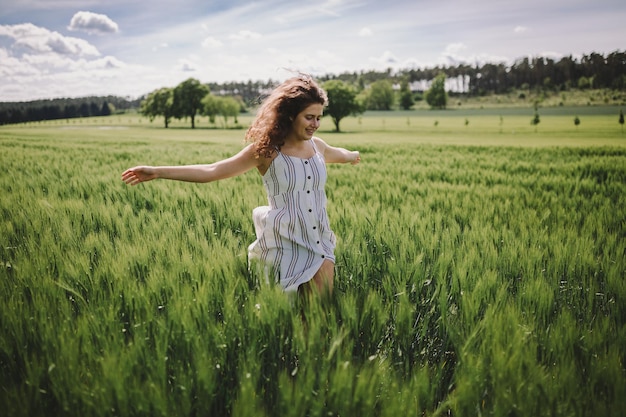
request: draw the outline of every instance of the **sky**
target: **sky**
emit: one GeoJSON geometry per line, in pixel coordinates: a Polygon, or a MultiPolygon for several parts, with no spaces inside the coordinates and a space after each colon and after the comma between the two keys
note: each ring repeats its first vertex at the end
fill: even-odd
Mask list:
{"type": "Polygon", "coordinates": [[[54,98],[114,95],[134,99],[162,87],[172,87],[189,78],[212,82],[284,80],[299,70],[315,76],[374,70],[426,68],[438,65],[479,64],[487,62],[508,64],[525,57],[547,56],[556,59],[570,55],[575,58],[594,52],[605,54],[626,50],[626,1],[620,0],[332,0],[303,1],[283,0],[149,0],[0,0],[0,103],[54,98]]]}

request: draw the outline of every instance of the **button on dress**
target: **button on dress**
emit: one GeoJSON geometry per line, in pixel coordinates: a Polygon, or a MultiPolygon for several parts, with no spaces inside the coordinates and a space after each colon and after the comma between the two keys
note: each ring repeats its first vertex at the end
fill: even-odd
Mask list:
{"type": "Polygon", "coordinates": [[[326,259],[335,262],[334,251],[336,244],[336,238],[330,227],[326,207],[327,200],[324,188],[327,176],[324,158],[311,141],[316,154],[307,159],[285,155],[279,151],[262,178],[268,198],[268,206],[257,207],[253,211],[253,219],[257,239],[248,247],[248,254],[251,270],[254,265],[260,274],[268,280],[271,276],[287,292],[296,291],[300,285],[311,280],[326,259]]]}

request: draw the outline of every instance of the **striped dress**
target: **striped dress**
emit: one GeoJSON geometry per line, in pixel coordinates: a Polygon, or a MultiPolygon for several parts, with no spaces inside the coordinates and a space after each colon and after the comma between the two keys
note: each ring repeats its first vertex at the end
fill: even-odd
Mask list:
{"type": "Polygon", "coordinates": [[[334,252],[336,238],[330,227],[326,209],[327,198],[325,193],[326,173],[325,160],[311,139],[316,154],[310,158],[306,159],[286,155],[279,152],[263,176],[263,181],[268,197],[268,206],[257,207],[253,211],[253,219],[257,239],[248,247],[248,254],[251,270],[255,266],[262,276],[268,279],[273,276],[286,292],[296,291],[300,285],[311,280],[326,259],[335,262],[334,252]]]}

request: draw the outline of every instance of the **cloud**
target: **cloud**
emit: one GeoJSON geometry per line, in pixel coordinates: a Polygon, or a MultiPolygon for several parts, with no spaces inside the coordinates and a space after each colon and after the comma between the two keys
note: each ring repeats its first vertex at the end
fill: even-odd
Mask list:
{"type": "Polygon", "coordinates": [[[167,49],[169,46],[170,45],[166,42],[161,42],[161,43],[152,47],[152,51],[155,52],[159,51],[160,50],[167,49]]]}
{"type": "Polygon", "coordinates": [[[443,65],[456,66],[461,64],[480,65],[487,63],[503,63],[509,60],[507,57],[500,56],[492,54],[475,54],[467,53],[468,49],[468,46],[461,42],[448,44],[444,50],[440,55],[439,62],[433,65],[443,65]]]}
{"type": "Polygon", "coordinates": [[[451,43],[446,46],[444,53],[446,55],[458,55],[463,51],[467,50],[467,46],[463,43],[451,43]]]}
{"type": "Polygon", "coordinates": [[[516,26],[514,29],[514,33],[519,34],[526,32],[528,29],[527,27],[523,26],[516,26]]]}
{"type": "Polygon", "coordinates": [[[106,56],[95,59],[74,58],[56,54],[26,54],[18,59],[8,54],[6,50],[0,47],[0,96],[5,101],[20,101],[50,98],[111,95],[138,97],[157,87],[171,84],[168,71],[161,68],[154,68],[141,65],[127,64],[112,56],[106,56]],[[26,97],[24,91],[29,92],[26,97]]]}
{"type": "Polygon", "coordinates": [[[10,55],[6,49],[0,47],[0,79],[4,79],[8,80],[16,76],[29,76],[36,75],[40,72],[27,62],[20,62],[20,60],[10,55]]]}
{"type": "Polygon", "coordinates": [[[91,34],[105,34],[116,33],[119,31],[117,23],[113,21],[106,15],[94,13],[86,11],[80,11],[74,14],[68,27],[69,30],[74,31],[82,31],[91,34]]]}
{"type": "Polygon", "coordinates": [[[468,48],[465,44],[461,43],[453,43],[447,45],[445,49],[441,55],[446,64],[454,65],[458,65],[459,63],[467,61],[467,58],[461,54],[468,48]]]}
{"type": "Polygon", "coordinates": [[[122,69],[128,66],[123,62],[114,57],[110,56],[105,57],[91,61],[85,64],[85,68],[90,69],[103,69],[107,70],[112,69],[122,69]]]}
{"type": "Polygon", "coordinates": [[[358,34],[361,37],[369,37],[373,36],[373,32],[369,27],[365,27],[361,29],[358,34]]]}
{"type": "Polygon", "coordinates": [[[283,7],[281,12],[278,14],[272,9],[270,9],[273,20],[281,24],[299,24],[304,21],[309,23],[313,20],[340,18],[346,15],[351,10],[363,7],[365,3],[361,0],[328,0],[326,1],[307,4],[299,4],[295,7],[283,7]]]}
{"type": "Polygon", "coordinates": [[[206,37],[202,42],[202,47],[207,48],[219,48],[223,46],[223,43],[219,40],[213,37],[206,37]]]}
{"type": "Polygon", "coordinates": [[[234,34],[230,35],[230,39],[237,41],[243,41],[261,39],[262,35],[256,32],[251,31],[247,30],[242,30],[234,34]]]}
{"type": "Polygon", "coordinates": [[[389,51],[385,51],[380,57],[376,58],[370,58],[370,60],[377,64],[382,68],[395,65],[399,61],[397,57],[391,52],[389,51]]]}
{"type": "Polygon", "coordinates": [[[84,56],[100,56],[100,53],[95,46],[82,39],[64,36],[57,32],[36,26],[30,23],[14,25],[0,25],[0,36],[5,36],[14,40],[12,47],[16,52],[45,53],[54,53],[63,55],[84,56]]]}
{"type": "Polygon", "coordinates": [[[78,94],[99,93],[107,95],[112,93],[123,85],[126,90],[136,92],[138,74],[147,71],[138,65],[130,66],[113,56],[102,56],[96,47],[83,39],[61,35],[60,33],[27,23],[16,25],[0,25],[0,39],[2,46],[0,50],[0,96],[7,100],[23,99],[25,89],[30,92],[28,97],[32,99],[38,98],[65,97],[78,94]]]}

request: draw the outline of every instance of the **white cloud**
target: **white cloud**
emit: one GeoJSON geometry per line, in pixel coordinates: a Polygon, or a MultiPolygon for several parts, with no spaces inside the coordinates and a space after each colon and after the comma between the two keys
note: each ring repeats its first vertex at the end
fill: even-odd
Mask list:
{"type": "Polygon", "coordinates": [[[526,32],[528,29],[527,27],[523,26],[516,26],[514,29],[514,33],[516,33],[518,34],[526,32]]]}
{"type": "Polygon", "coordinates": [[[8,101],[19,101],[50,98],[71,97],[77,97],[91,95],[111,95],[137,97],[157,88],[169,85],[174,85],[186,78],[185,74],[179,75],[172,82],[172,73],[160,68],[156,69],[138,65],[130,65],[108,56],[93,60],[72,60],[63,56],[56,56],[56,60],[49,56],[29,56],[21,59],[15,69],[5,76],[4,57],[0,51],[0,97],[8,101]],[[29,95],[25,97],[24,92],[27,88],[29,95]]]}
{"type": "Polygon", "coordinates": [[[456,56],[460,55],[460,53],[466,50],[467,46],[463,43],[452,43],[447,45],[445,49],[443,54],[447,56],[456,56]]]}
{"type": "Polygon", "coordinates": [[[158,50],[166,49],[170,46],[169,45],[167,42],[163,42],[157,45],[152,47],[152,51],[155,52],[160,51],[158,50]]]}
{"type": "Polygon", "coordinates": [[[74,70],[86,61],[80,59],[76,60],[63,55],[47,54],[24,54],[18,61],[17,59],[18,65],[24,65],[30,69],[35,74],[48,74],[63,71],[74,70]]]}
{"type": "Polygon", "coordinates": [[[373,32],[369,27],[365,27],[361,29],[358,34],[361,37],[369,37],[373,36],[373,32]]]}
{"type": "Polygon", "coordinates": [[[106,15],[94,13],[86,11],[78,11],[72,18],[68,29],[72,31],[83,31],[92,34],[104,34],[117,33],[119,30],[118,25],[107,16],[106,15]]]}
{"type": "Polygon", "coordinates": [[[456,65],[462,62],[466,62],[467,58],[461,54],[468,48],[465,44],[461,43],[453,43],[447,45],[445,49],[441,54],[442,58],[446,65],[456,65]]]}
{"type": "Polygon", "coordinates": [[[81,39],[67,37],[63,36],[56,32],[54,32],[47,38],[46,46],[49,47],[52,52],[64,55],[70,55],[83,56],[87,55],[94,56],[99,56],[100,54],[94,46],[81,39]]]}
{"type": "Polygon", "coordinates": [[[110,56],[107,56],[102,58],[95,60],[87,62],[85,66],[86,69],[106,69],[104,70],[113,69],[122,69],[128,66],[123,62],[114,57],[110,56]]]}
{"type": "Polygon", "coordinates": [[[242,30],[234,34],[230,35],[230,39],[237,41],[244,41],[260,39],[262,35],[256,32],[251,31],[247,30],[242,30]]]}
{"type": "Polygon", "coordinates": [[[399,60],[398,59],[393,53],[389,51],[385,51],[380,57],[376,58],[371,58],[372,61],[384,66],[385,65],[389,66],[392,65],[396,64],[399,60]]]}
{"type": "Polygon", "coordinates": [[[202,47],[207,48],[219,48],[223,46],[223,42],[213,37],[206,37],[202,42],[202,47]]]}
{"type": "Polygon", "coordinates": [[[439,60],[440,61],[433,65],[443,65],[456,66],[461,64],[480,65],[488,62],[496,64],[509,61],[509,58],[491,54],[472,54],[467,45],[463,43],[451,43],[446,46],[444,50],[440,55],[439,60]]]}
{"type": "Polygon", "coordinates": [[[28,23],[17,25],[0,25],[0,35],[6,47],[0,48],[0,96],[7,100],[24,100],[24,91],[29,91],[28,99],[76,96],[86,94],[115,94],[116,89],[121,96],[124,90],[138,94],[142,94],[147,90],[146,86],[137,91],[142,81],[140,74],[148,72],[145,68],[136,65],[130,66],[113,56],[102,56],[96,47],[83,39],[65,36],[50,30],[28,23]]]}
{"type": "Polygon", "coordinates": [[[303,21],[308,22],[317,19],[339,18],[347,15],[348,11],[361,7],[365,4],[360,0],[328,0],[323,2],[309,3],[297,3],[297,6],[292,8],[284,7],[277,15],[272,8],[268,9],[271,13],[273,20],[281,24],[298,24],[303,21]]]}
{"type": "Polygon", "coordinates": [[[30,76],[38,74],[40,72],[27,62],[22,62],[18,59],[10,55],[6,49],[0,47],[0,79],[4,79],[9,80],[16,76],[30,76]]]}
{"type": "Polygon", "coordinates": [[[84,56],[99,56],[100,53],[95,46],[82,39],[61,35],[60,33],[36,26],[30,23],[14,25],[0,25],[0,36],[5,36],[11,38],[14,42],[11,48],[17,51],[26,51],[34,53],[53,53],[65,55],[84,56]]]}

